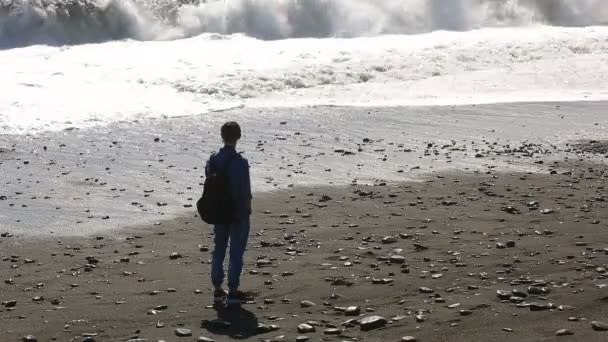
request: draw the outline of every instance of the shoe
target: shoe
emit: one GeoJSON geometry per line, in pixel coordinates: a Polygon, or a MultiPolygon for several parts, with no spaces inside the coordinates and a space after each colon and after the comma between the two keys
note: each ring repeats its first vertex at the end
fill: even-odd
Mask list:
{"type": "Polygon", "coordinates": [[[226,304],[229,305],[239,305],[246,302],[251,299],[246,293],[239,291],[235,291],[233,292],[229,292],[227,297],[226,304]]]}
{"type": "Polygon", "coordinates": [[[214,301],[213,299],[214,305],[218,305],[223,304],[227,296],[227,292],[222,289],[216,289],[214,292],[214,301]]]}

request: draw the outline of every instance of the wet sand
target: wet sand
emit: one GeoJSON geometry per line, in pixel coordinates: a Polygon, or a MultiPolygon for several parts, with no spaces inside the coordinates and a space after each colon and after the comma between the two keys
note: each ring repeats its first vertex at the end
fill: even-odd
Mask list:
{"type": "Polygon", "coordinates": [[[201,191],[203,169],[206,158],[221,145],[218,130],[225,120],[238,120],[243,127],[244,135],[238,147],[250,161],[254,191],[265,192],[299,186],[341,186],[356,182],[369,184],[377,181],[400,182],[414,180],[426,175],[456,170],[471,172],[503,171],[510,172],[550,172],[551,162],[583,157],[592,162],[607,162],[606,153],[582,153],[570,144],[582,140],[608,140],[607,102],[582,102],[578,103],[523,103],[469,106],[372,108],[325,107],[269,109],[239,109],[190,117],[117,123],[90,129],[77,129],[28,135],[0,135],[0,172],[0,195],[7,199],[0,201],[0,228],[21,235],[83,236],[176,217],[188,212],[201,191]]]}

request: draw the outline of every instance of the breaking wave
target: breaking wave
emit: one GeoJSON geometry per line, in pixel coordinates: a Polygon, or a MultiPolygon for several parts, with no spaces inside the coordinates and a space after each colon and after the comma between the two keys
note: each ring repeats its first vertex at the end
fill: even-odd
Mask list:
{"type": "Polygon", "coordinates": [[[169,40],[189,37],[204,33],[232,34],[239,33],[265,40],[310,37],[354,37],[387,34],[414,34],[440,30],[464,31],[485,27],[523,26],[532,25],[577,26],[608,25],[608,7],[605,0],[0,0],[0,48],[9,48],[40,44],[57,45],[91,43],[123,39],[146,40],[169,40]]]}

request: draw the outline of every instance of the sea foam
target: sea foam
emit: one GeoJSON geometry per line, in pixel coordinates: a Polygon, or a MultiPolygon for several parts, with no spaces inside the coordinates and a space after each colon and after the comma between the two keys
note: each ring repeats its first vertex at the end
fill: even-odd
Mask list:
{"type": "Polygon", "coordinates": [[[0,47],[7,48],[38,44],[65,45],[127,39],[142,40],[168,40],[186,38],[205,33],[233,34],[238,33],[265,40],[310,37],[356,37],[386,34],[416,34],[439,30],[463,31],[487,27],[510,27],[540,24],[556,26],[581,26],[602,25],[608,23],[608,8],[603,0],[304,0],[114,0],[0,0],[0,47]]]}

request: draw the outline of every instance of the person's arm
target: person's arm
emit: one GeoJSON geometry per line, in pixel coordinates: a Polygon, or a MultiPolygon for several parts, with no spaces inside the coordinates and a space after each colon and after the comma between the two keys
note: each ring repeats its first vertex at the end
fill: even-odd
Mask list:
{"type": "Polygon", "coordinates": [[[252,205],[251,207],[252,199],[251,183],[250,178],[250,169],[249,164],[250,163],[246,162],[246,167],[245,171],[244,184],[246,198],[247,208],[249,213],[251,214],[252,212],[252,205]]]}

